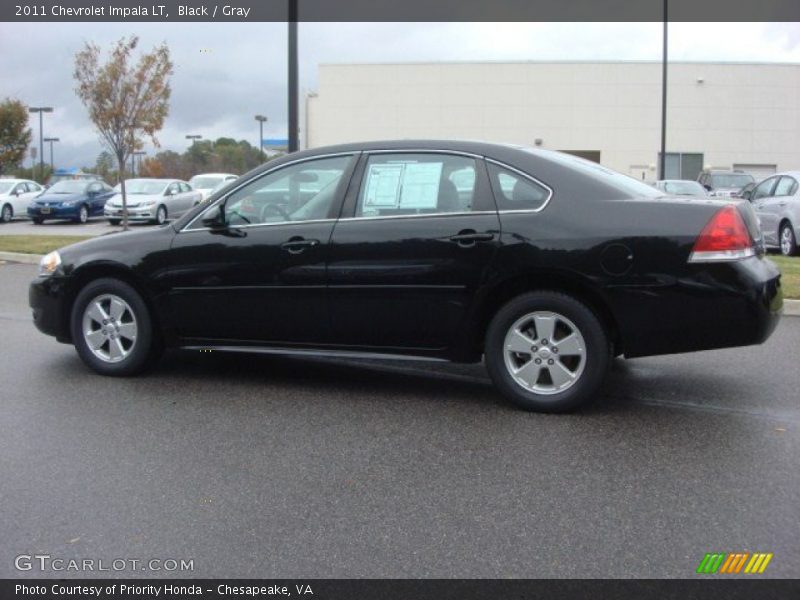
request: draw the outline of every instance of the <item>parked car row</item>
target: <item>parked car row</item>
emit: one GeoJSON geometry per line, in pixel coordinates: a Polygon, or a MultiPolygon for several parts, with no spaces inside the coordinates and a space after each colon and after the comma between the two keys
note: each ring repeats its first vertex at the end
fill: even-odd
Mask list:
{"type": "MultiPolygon", "coordinates": [[[[121,186],[112,187],[95,176],[87,177],[77,177],[73,176],[56,179],[54,184],[47,188],[33,181],[21,179],[0,179],[0,222],[8,222],[16,218],[30,218],[34,224],[41,224],[47,220],[72,220],[79,223],[85,223],[92,217],[104,217],[113,225],[119,224],[123,217],[123,206],[121,186]]],[[[193,207],[207,199],[218,189],[236,179],[236,175],[223,173],[199,175],[193,179],[200,188],[194,188],[190,183],[177,179],[140,178],[127,180],[125,184],[129,220],[162,224],[168,220],[180,217],[193,207]]]]}

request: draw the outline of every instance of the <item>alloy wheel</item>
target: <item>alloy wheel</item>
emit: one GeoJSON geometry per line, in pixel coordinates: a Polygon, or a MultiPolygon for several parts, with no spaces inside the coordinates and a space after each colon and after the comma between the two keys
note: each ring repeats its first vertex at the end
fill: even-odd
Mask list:
{"type": "Polygon", "coordinates": [[[88,220],[88,211],[86,207],[82,205],[79,211],[79,221],[82,223],[86,223],[88,220]]]}
{"type": "Polygon", "coordinates": [[[570,388],[578,381],[584,370],[587,354],[586,345],[583,335],[574,323],[559,313],[546,311],[537,311],[525,315],[514,322],[508,330],[504,340],[503,348],[505,365],[513,380],[526,390],[545,395],[560,393],[570,388]]]}
{"type": "Polygon", "coordinates": [[[781,229],[781,236],[780,243],[781,251],[783,255],[787,256],[791,255],[794,242],[793,235],[790,227],[786,225],[781,229]]]}
{"type": "Polygon", "coordinates": [[[82,319],[82,331],[86,345],[95,357],[107,363],[117,363],[128,357],[135,347],[138,329],[136,317],[130,305],[122,298],[113,294],[102,294],[92,299],[85,308],[82,319]]]}
{"type": "Polygon", "coordinates": [[[12,213],[11,208],[9,205],[5,205],[2,211],[2,215],[0,219],[3,222],[10,222],[12,218],[12,213]]]}

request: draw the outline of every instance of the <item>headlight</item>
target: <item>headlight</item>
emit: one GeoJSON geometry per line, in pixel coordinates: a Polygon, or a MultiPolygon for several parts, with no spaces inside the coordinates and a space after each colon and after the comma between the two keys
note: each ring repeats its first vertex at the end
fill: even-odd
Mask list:
{"type": "Polygon", "coordinates": [[[40,260],[39,267],[39,276],[49,276],[55,273],[55,272],[61,264],[61,257],[57,250],[46,255],[40,260]]]}
{"type": "Polygon", "coordinates": [[[148,207],[153,206],[157,202],[154,200],[148,200],[150,201],[146,201],[142,202],[141,206],[148,207]]]}

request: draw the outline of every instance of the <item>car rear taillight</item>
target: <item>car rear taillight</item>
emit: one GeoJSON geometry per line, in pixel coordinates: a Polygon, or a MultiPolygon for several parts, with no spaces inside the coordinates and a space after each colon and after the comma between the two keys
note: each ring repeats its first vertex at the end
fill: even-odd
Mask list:
{"type": "Polygon", "coordinates": [[[729,204],[717,211],[701,232],[696,241],[688,262],[708,262],[733,261],[756,255],[752,238],[743,219],[735,205],[729,204]]]}

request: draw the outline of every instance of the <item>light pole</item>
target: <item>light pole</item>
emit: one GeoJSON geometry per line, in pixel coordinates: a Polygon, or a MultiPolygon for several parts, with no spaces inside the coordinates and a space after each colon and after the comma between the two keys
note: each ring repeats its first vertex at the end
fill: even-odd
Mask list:
{"type": "Polygon", "coordinates": [[[668,53],[668,0],[663,0],[663,44],[662,67],[662,104],[661,127],[661,148],[659,166],[659,179],[666,179],[665,169],[666,153],[666,131],[667,109],[667,75],[668,53]]]}
{"type": "Polygon", "coordinates": [[[298,0],[288,0],[288,120],[288,153],[296,152],[299,146],[298,142],[299,124],[298,114],[299,110],[299,101],[298,54],[298,0]]]}
{"type": "Polygon", "coordinates": [[[29,113],[39,113],[40,128],[39,133],[40,146],[39,150],[40,160],[40,178],[44,180],[44,165],[43,158],[44,154],[43,145],[43,121],[42,114],[46,112],[48,113],[53,112],[53,107],[29,107],[29,113]]]}
{"type": "Polygon", "coordinates": [[[193,146],[196,140],[202,139],[203,136],[198,134],[188,134],[185,136],[187,140],[188,139],[192,140],[191,145],[193,146]]]}
{"type": "Polygon", "coordinates": [[[255,118],[259,123],[260,134],[259,139],[259,145],[262,161],[264,163],[265,157],[263,146],[263,124],[268,120],[266,116],[260,115],[256,115],[255,118]]]}
{"type": "Polygon", "coordinates": [[[50,146],[50,164],[52,172],[56,171],[55,170],[53,154],[53,142],[58,142],[61,140],[57,137],[48,137],[43,140],[45,142],[49,142],[50,146]]]}

